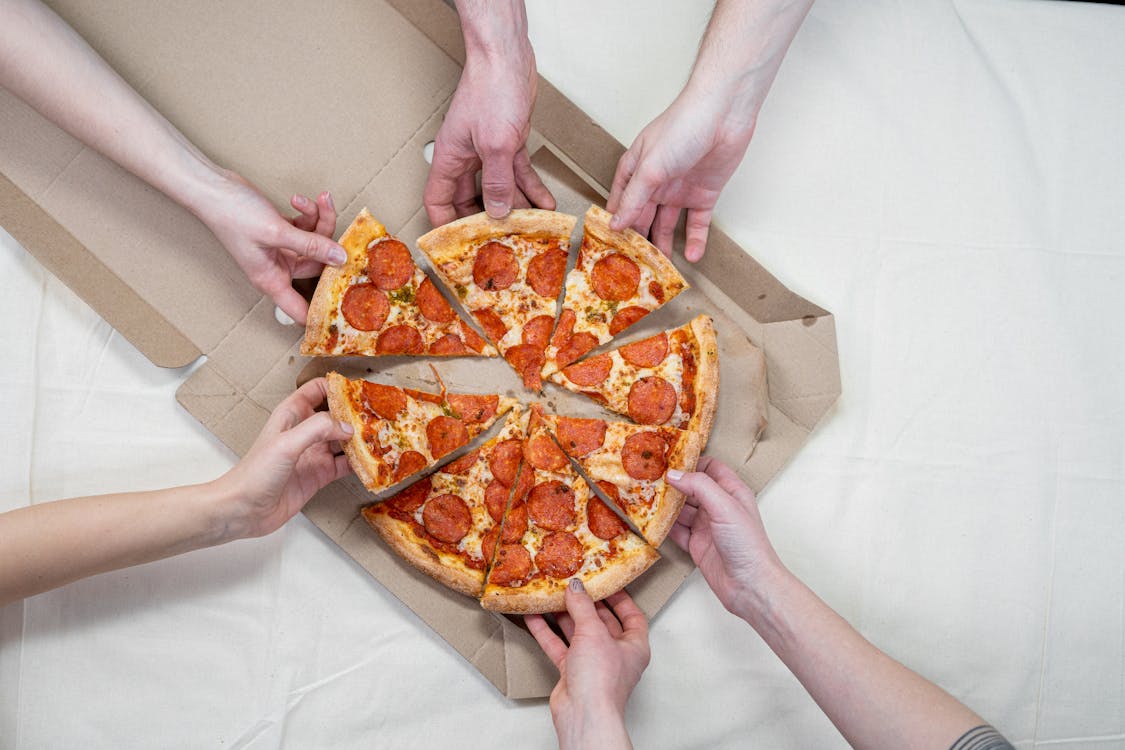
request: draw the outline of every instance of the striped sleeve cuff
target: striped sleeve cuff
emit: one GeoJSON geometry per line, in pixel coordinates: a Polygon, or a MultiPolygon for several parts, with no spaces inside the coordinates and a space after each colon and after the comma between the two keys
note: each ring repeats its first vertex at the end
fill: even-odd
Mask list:
{"type": "Polygon", "coordinates": [[[1014,750],[1013,746],[996,730],[992,726],[982,725],[970,730],[963,735],[951,746],[950,750],[1014,750]]]}

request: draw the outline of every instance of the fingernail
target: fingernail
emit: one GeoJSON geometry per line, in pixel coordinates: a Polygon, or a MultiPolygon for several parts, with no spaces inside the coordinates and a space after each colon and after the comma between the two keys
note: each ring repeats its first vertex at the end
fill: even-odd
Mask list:
{"type": "Polygon", "coordinates": [[[350,423],[343,421],[339,421],[339,425],[342,431],[349,435],[354,433],[354,428],[350,423]]]}
{"type": "Polygon", "coordinates": [[[621,231],[624,227],[624,222],[615,215],[611,220],[610,224],[610,228],[616,231],[621,231]]]}
{"type": "Polygon", "coordinates": [[[671,480],[676,481],[682,479],[685,473],[676,469],[669,469],[666,473],[666,477],[671,480]]]}
{"type": "Polygon", "coordinates": [[[572,578],[569,582],[569,586],[570,590],[576,593],[581,593],[585,591],[584,586],[581,580],[577,578],[572,578]]]}
{"type": "Polygon", "coordinates": [[[503,218],[510,213],[510,207],[505,203],[497,201],[489,201],[486,205],[488,215],[493,218],[503,218]]]}
{"type": "Polygon", "coordinates": [[[302,195],[297,194],[293,196],[293,202],[300,206],[304,207],[308,205],[308,200],[302,195]]]}
{"type": "Polygon", "coordinates": [[[330,192],[326,191],[324,195],[325,195],[325,202],[329,209],[335,211],[335,208],[332,196],[330,192]]]}
{"type": "Polygon", "coordinates": [[[347,259],[347,254],[343,249],[335,248],[330,251],[329,256],[330,262],[337,265],[343,264],[347,259]]]}

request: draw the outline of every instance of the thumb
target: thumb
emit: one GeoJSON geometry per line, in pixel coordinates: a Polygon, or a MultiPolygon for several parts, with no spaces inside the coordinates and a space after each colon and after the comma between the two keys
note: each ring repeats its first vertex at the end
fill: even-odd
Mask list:
{"type": "Polygon", "coordinates": [[[702,472],[692,472],[686,473],[673,469],[666,471],[666,482],[687,496],[689,504],[694,505],[706,511],[713,521],[720,523],[734,523],[740,511],[744,510],[736,498],[719,486],[712,477],[702,472]]]}
{"type": "Polygon", "coordinates": [[[486,211],[491,218],[498,219],[506,217],[510,212],[514,198],[515,184],[513,161],[515,153],[497,152],[483,158],[482,175],[482,195],[486,211]]]}
{"type": "Polygon", "coordinates": [[[579,578],[571,578],[565,593],[565,602],[567,610],[574,622],[576,634],[586,633],[590,632],[591,628],[598,627],[605,628],[597,612],[593,601],[579,578]]]}
{"type": "Polygon", "coordinates": [[[337,420],[328,412],[318,412],[283,433],[275,440],[274,447],[288,460],[295,464],[302,454],[309,448],[317,444],[332,441],[344,441],[349,439],[354,431],[351,425],[337,420]]]}
{"type": "Polygon", "coordinates": [[[340,265],[347,261],[347,254],[342,246],[328,238],[314,232],[303,231],[287,223],[279,224],[279,236],[276,244],[282,248],[288,249],[303,257],[309,258],[318,262],[333,265],[340,265]]]}
{"type": "Polygon", "coordinates": [[[613,217],[610,223],[611,230],[621,231],[634,224],[641,215],[658,186],[656,181],[641,168],[634,172],[623,189],[613,217]]]}

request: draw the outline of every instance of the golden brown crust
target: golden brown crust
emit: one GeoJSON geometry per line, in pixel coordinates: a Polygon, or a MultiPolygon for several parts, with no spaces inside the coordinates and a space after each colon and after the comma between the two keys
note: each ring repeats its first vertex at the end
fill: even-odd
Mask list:
{"type": "MultiPolygon", "coordinates": [[[[486,588],[480,603],[484,609],[510,614],[538,614],[565,611],[565,588],[568,581],[556,581],[554,587],[531,590],[527,587],[508,589],[501,587],[486,588]]],[[[654,548],[646,545],[624,553],[609,565],[582,579],[587,592],[596,602],[620,590],[633,581],[659,559],[660,555],[654,548]]]]}
{"type": "Polygon", "coordinates": [[[354,431],[350,439],[341,445],[357,477],[373,493],[386,488],[379,485],[378,476],[378,464],[369,453],[362,439],[364,424],[353,405],[351,394],[351,382],[343,376],[333,371],[326,374],[326,386],[329,411],[337,420],[346,422],[352,426],[354,431]]]}
{"type": "MultiPolygon", "coordinates": [[[[682,492],[665,482],[664,491],[659,498],[647,525],[643,530],[646,541],[658,548],[673,527],[685,502],[685,497],[682,492]]],[[[703,437],[698,433],[689,430],[672,449],[668,458],[668,467],[678,469],[686,473],[694,471],[704,442],[703,437]]]]}
{"type": "Polygon", "coordinates": [[[606,245],[626,251],[626,254],[648,266],[652,271],[656,280],[666,288],[673,287],[676,294],[690,286],[671,262],[659,249],[631,228],[620,231],[612,230],[609,225],[612,214],[595,205],[591,205],[585,216],[584,232],[606,245]]]}
{"type": "Polygon", "coordinates": [[[459,564],[453,565],[447,559],[448,555],[430,546],[413,532],[409,525],[384,513],[378,512],[369,507],[363,509],[363,516],[387,544],[401,557],[414,567],[452,589],[468,596],[480,597],[484,584],[484,573],[459,564]]]}
{"type": "Polygon", "coordinates": [[[524,235],[569,238],[577,221],[577,217],[558,212],[539,209],[515,209],[503,220],[492,219],[484,212],[462,218],[434,229],[419,238],[417,244],[431,259],[436,266],[461,256],[469,246],[491,239],[512,235],[524,235]]]}
{"type": "Polygon", "coordinates": [[[720,375],[717,340],[712,319],[706,315],[701,315],[690,321],[690,329],[694,337],[697,349],[696,368],[694,383],[695,410],[687,426],[688,430],[698,433],[701,438],[701,449],[705,448],[713,427],[720,383],[720,375]]]}

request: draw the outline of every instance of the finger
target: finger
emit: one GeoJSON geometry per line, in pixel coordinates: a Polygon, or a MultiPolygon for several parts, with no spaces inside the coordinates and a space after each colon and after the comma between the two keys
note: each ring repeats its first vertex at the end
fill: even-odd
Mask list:
{"type": "Polygon", "coordinates": [[[262,432],[278,433],[296,426],[299,422],[313,414],[315,410],[327,397],[327,382],[325,378],[319,377],[307,382],[280,402],[273,410],[262,432]]]}
{"type": "Polygon", "coordinates": [[[697,501],[699,508],[704,512],[708,513],[712,520],[721,523],[731,523],[735,521],[738,512],[742,510],[740,501],[725,490],[709,475],[699,472],[684,473],[676,470],[670,470],[665,474],[669,484],[697,501]]]}
{"type": "Polygon", "coordinates": [[[633,224],[632,228],[644,237],[649,237],[651,226],[655,217],[658,206],[653,202],[646,204],[637,220],[633,224]]]}
{"type": "Polygon", "coordinates": [[[307,231],[303,231],[287,223],[278,225],[278,230],[275,242],[271,243],[275,246],[291,250],[301,256],[315,260],[319,262],[338,266],[347,260],[347,254],[343,247],[325,236],[307,231]]]}
{"type": "MultiPolygon", "coordinates": [[[[707,457],[707,461],[702,470],[705,474],[713,479],[719,487],[736,498],[744,505],[756,504],[756,496],[752,489],[728,466],[717,459],[707,457]]],[[[701,470],[697,464],[697,471],[701,470]]]]}
{"type": "Polygon", "coordinates": [[[334,470],[333,481],[337,480],[353,472],[349,461],[346,455],[339,455],[334,457],[334,470]]]}
{"type": "Polygon", "coordinates": [[[677,522],[682,524],[688,527],[692,527],[696,516],[699,511],[697,507],[685,503],[677,518],[677,522]]]}
{"type": "Polygon", "coordinates": [[[482,154],[482,193],[485,210],[491,218],[498,219],[506,217],[510,212],[514,198],[515,185],[513,161],[515,153],[499,150],[482,154]]]}
{"type": "Polygon", "coordinates": [[[624,190],[634,172],[637,162],[637,153],[631,147],[621,158],[618,163],[613,180],[610,193],[606,205],[606,210],[612,213],[616,213],[624,190]]]}
{"type": "Polygon", "coordinates": [[[576,635],[584,633],[597,633],[603,629],[597,614],[593,600],[586,591],[580,579],[572,578],[567,587],[565,594],[566,609],[574,621],[576,635]]]}
{"type": "Polygon", "coordinates": [[[657,186],[656,181],[650,177],[643,168],[639,168],[632,176],[625,187],[610,223],[610,227],[619,232],[626,227],[636,224],[649,201],[657,186]]]}
{"type": "Polygon", "coordinates": [[[569,614],[564,612],[556,615],[556,620],[567,642],[571,642],[574,636],[575,628],[574,620],[569,614]]]}
{"type": "Polygon", "coordinates": [[[297,324],[305,325],[307,319],[308,309],[308,303],[290,284],[286,283],[272,288],[268,293],[278,307],[284,312],[297,324]]]}
{"type": "Polygon", "coordinates": [[[689,552],[689,545],[691,534],[691,530],[689,526],[682,524],[677,521],[670,531],[669,536],[677,546],[686,552],[689,552]]]}
{"type": "Polygon", "coordinates": [[[687,213],[686,230],[686,238],[684,256],[690,262],[696,262],[702,258],[705,252],[711,217],[713,213],[711,209],[689,209],[687,213]]]}
{"type": "Polygon", "coordinates": [[[321,193],[317,200],[318,212],[318,220],[313,230],[318,234],[331,239],[335,234],[337,219],[337,214],[331,194],[327,191],[321,193]]]}
{"type": "Polygon", "coordinates": [[[651,230],[651,240],[667,257],[671,258],[673,253],[674,233],[681,212],[680,208],[666,205],[662,205],[656,211],[651,230]]]}
{"type": "Polygon", "coordinates": [[[532,635],[543,651],[551,660],[560,669],[567,652],[567,646],[563,641],[550,627],[541,615],[525,615],[524,621],[532,635]]]}
{"type": "Polygon", "coordinates": [[[299,212],[299,215],[290,220],[290,224],[303,231],[312,231],[315,227],[317,222],[319,210],[317,204],[310,200],[305,196],[300,194],[296,194],[291,197],[290,205],[299,212]]]}
{"type": "Polygon", "coordinates": [[[477,193],[475,172],[466,172],[457,180],[453,202],[456,217],[468,216],[480,212],[480,207],[477,201],[477,193]]]}
{"type": "Polygon", "coordinates": [[[353,432],[352,425],[336,420],[329,412],[318,412],[295,426],[285,431],[275,439],[277,449],[287,458],[295,463],[306,450],[315,445],[335,440],[344,440],[349,438],[353,432]]]}
{"type": "Polygon", "coordinates": [[[595,606],[595,610],[605,626],[610,635],[616,639],[622,635],[622,629],[621,624],[611,610],[605,604],[598,602],[595,606]]]}
{"type": "Polygon", "coordinates": [[[454,205],[454,198],[459,178],[464,172],[459,159],[453,156],[440,133],[435,142],[434,154],[423,195],[424,206],[431,223],[435,227],[440,226],[456,219],[457,215],[454,205]]]}
{"type": "Polygon", "coordinates": [[[647,642],[648,634],[648,621],[644,613],[627,592],[623,590],[608,597],[606,601],[623,627],[625,636],[643,639],[647,642]]]}
{"type": "Polygon", "coordinates": [[[531,204],[522,191],[517,188],[514,199],[513,206],[514,209],[531,208],[531,204]]]}
{"type": "Polygon", "coordinates": [[[324,264],[318,262],[307,258],[298,258],[295,263],[291,274],[293,279],[304,279],[317,277],[323,272],[324,264]]]}
{"type": "Polygon", "coordinates": [[[556,209],[556,201],[533,167],[526,149],[521,149],[516,155],[514,162],[515,181],[517,186],[527,198],[531,205],[540,208],[551,210],[556,209]]]}

